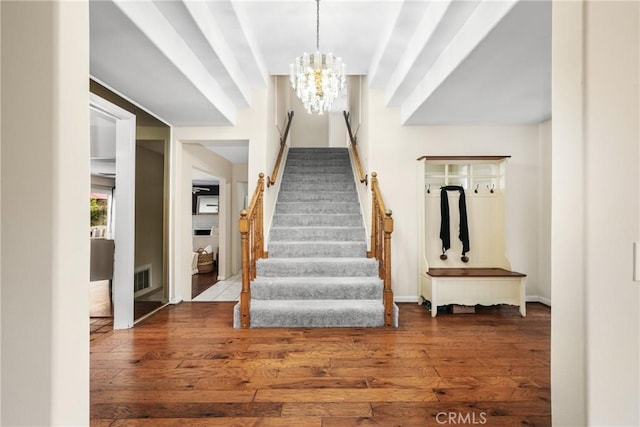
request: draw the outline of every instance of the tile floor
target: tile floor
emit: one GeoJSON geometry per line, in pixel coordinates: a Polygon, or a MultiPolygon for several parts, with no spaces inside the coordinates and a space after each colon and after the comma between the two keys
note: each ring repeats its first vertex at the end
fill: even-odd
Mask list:
{"type": "Polygon", "coordinates": [[[193,299],[192,301],[197,302],[226,301],[239,301],[239,296],[242,288],[241,281],[241,274],[237,274],[226,279],[219,281],[193,299]]]}

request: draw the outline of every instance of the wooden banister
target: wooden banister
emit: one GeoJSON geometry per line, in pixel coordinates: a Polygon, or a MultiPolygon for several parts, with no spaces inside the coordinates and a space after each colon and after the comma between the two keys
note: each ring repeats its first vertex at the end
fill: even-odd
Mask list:
{"type": "Polygon", "coordinates": [[[284,150],[290,127],[294,115],[294,111],[287,112],[287,121],[284,132],[281,136],[280,141],[280,147],[279,151],[273,171],[271,176],[267,178],[267,188],[275,184],[277,177],[280,165],[284,152],[284,150]]]}
{"type": "Polygon", "coordinates": [[[248,209],[240,211],[239,229],[241,236],[242,270],[242,289],[240,295],[240,320],[242,329],[250,327],[250,283],[256,276],[256,261],[267,256],[264,250],[264,233],[263,229],[264,221],[263,205],[264,185],[264,174],[260,173],[257,185],[248,209]]]}
{"type": "Polygon", "coordinates": [[[368,186],[368,177],[364,172],[360,161],[357,149],[357,144],[356,135],[353,133],[350,122],[350,115],[347,111],[343,111],[343,116],[344,116],[348,132],[352,150],[359,181],[364,184],[368,186]]]}
{"type": "Polygon", "coordinates": [[[377,172],[371,172],[372,206],[371,241],[371,249],[367,256],[378,259],[379,269],[379,277],[383,280],[384,288],[383,295],[385,326],[393,326],[394,320],[393,292],[391,281],[391,237],[394,227],[394,223],[391,210],[387,210],[378,186],[377,172]]]}

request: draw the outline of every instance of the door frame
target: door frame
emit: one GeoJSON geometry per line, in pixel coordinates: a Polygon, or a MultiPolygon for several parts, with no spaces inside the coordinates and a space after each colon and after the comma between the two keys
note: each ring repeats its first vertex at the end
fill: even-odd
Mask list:
{"type": "Polygon", "coordinates": [[[112,286],[112,298],[114,314],[113,329],[126,329],[134,326],[134,289],[133,285],[135,244],[135,157],[136,143],[135,139],[136,123],[135,115],[90,92],[89,107],[112,117],[116,123],[116,170],[114,200],[115,204],[115,213],[114,217],[115,227],[114,239],[115,244],[113,282],[112,286]]]}

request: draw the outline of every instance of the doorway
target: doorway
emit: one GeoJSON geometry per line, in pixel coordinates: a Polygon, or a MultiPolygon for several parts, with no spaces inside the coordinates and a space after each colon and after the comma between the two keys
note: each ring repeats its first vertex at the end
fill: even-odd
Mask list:
{"type": "Polygon", "coordinates": [[[90,323],[91,341],[113,330],[113,315],[112,292],[114,260],[114,208],[113,197],[115,185],[115,172],[116,118],[96,108],[90,108],[90,156],[91,188],[89,198],[90,220],[90,228],[89,232],[91,256],[90,277],[90,323]]]}
{"type": "Polygon", "coordinates": [[[135,166],[135,115],[94,94],[90,94],[90,115],[91,175],[92,191],[89,196],[92,225],[89,231],[91,242],[91,283],[93,294],[102,301],[95,306],[106,319],[107,312],[111,316],[113,328],[119,329],[133,326],[133,285],[131,279],[134,268],[133,258],[134,250],[134,208],[135,186],[134,178],[135,166]]]}
{"type": "Polygon", "coordinates": [[[115,249],[112,294],[115,329],[128,328],[169,303],[168,268],[169,154],[171,130],[168,125],[133,103],[121,97],[92,79],[90,83],[90,92],[91,107],[111,115],[116,120],[115,152],[104,156],[104,160],[115,155],[115,186],[113,190],[114,230],[115,249]]]}
{"type": "Polygon", "coordinates": [[[220,178],[193,167],[192,172],[192,188],[191,209],[192,219],[191,223],[193,259],[192,266],[192,281],[191,295],[192,299],[206,291],[217,283],[220,269],[220,207],[220,178]]]}

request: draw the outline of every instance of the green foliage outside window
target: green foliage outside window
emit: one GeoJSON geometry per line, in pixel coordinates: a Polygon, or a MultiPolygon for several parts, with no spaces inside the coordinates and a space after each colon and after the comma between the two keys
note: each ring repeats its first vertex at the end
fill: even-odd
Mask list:
{"type": "Polygon", "coordinates": [[[107,225],[108,203],[107,199],[100,199],[90,198],[90,212],[91,226],[102,226],[107,225]]]}

